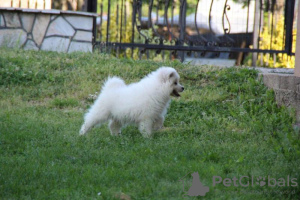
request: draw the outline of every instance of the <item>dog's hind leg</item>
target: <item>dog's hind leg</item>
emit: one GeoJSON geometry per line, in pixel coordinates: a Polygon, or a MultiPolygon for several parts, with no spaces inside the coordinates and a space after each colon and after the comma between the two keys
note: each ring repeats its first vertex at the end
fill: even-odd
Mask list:
{"type": "Polygon", "coordinates": [[[82,126],[80,131],[79,134],[82,135],[86,134],[89,130],[95,126],[95,125],[104,123],[105,122],[108,120],[108,114],[104,112],[100,112],[94,113],[95,112],[91,112],[86,115],[84,123],[82,126]]]}
{"type": "Polygon", "coordinates": [[[115,120],[110,120],[109,123],[109,128],[112,136],[117,136],[121,134],[121,130],[122,124],[119,122],[115,120]]]}
{"type": "Polygon", "coordinates": [[[82,135],[86,134],[89,130],[97,124],[97,122],[95,121],[85,121],[80,130],[79,134],[82,135]]]}
{"type": "Polygon", "coordinates": [[[152,136],[152,132],[153,122],[150,120],[145,120],[139,123],[139,131],[142,133],[143,137],[147,138],[151,138],[152,136]]]}

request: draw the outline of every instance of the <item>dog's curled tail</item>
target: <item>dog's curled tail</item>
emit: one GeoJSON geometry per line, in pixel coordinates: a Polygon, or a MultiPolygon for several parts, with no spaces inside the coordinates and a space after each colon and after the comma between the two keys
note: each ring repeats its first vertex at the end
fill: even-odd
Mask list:
{"type": "Polygon", "coordinates": [[[115,88],[126,86],[125,82],[120,78],[115,76],[113,77],[109,77],[104,84],[102,88],[102,90],[110,89],[115,88]]]}

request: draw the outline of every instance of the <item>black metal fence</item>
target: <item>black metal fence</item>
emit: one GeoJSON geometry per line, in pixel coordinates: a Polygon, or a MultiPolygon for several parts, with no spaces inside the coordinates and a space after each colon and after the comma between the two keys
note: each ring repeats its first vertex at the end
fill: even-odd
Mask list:
{"type": "Polygon", "coordinates": [[[262,59],[264,54],[272,54],[275,60],[277,55],[294,55],[293,40],[295,40],[296,30],[294,22],[296,18],[295,13],[295,2],[298,0],[102,0],[97,6],[97,11],[100,15],[97,19],[97,31],[96,46],[99,50],[111,53],[117,56],[143,59],[144,58],[179,59],[182,61],[188,58],[222,58],[235,59],[237,64],[242,64],[245,58],[251,59],[252,63],[256,64],[260,54],[262,59]]]}

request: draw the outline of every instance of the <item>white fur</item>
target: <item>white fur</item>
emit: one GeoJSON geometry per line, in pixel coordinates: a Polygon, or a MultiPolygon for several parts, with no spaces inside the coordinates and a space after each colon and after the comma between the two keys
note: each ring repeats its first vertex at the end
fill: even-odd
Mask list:
{"type": "Polygon", "coordinates": [[[183,91],[184,88],[179,84],[179,76],[175,69],[168,67],[162,67],[148,75],[138,82],[126,85],[122,79],[115,77],[108,78],[104,85],[100,94],[95,102],[86,114],[84,118],[84,123],[81,128],[80,135],[87,133],[93,126],[109,121],[109,128],[112,135],[120,135],[122,127],[128,124],[136,124],[144,137],[152,137],[153,130],[159,130],[163,125],[164,120],[170,101],[170,96],[174,90],[178,93],[183,91]]]}

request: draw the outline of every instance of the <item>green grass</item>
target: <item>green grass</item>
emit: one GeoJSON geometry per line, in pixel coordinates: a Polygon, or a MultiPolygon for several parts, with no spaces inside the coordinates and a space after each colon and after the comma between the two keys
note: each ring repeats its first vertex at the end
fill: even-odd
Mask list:
{"type": "Polygon", "coordinates": [[[278,108],[274,100],[274,93],[268,90],[257,77],[257,71],[240,68],[220,69],[213,67],[193,67],[176,62],[164,63],[113,58],[106,55],[77,53],[70,54],[0,49],[0,199],[163,199],[182,199],[191,185],[192,179],[191,175],[185,176],[185,193],[180,179],[190,172],[198,172],[202,183],[211,189],[204,197],[187,197],[189,199],[300,199],[300,144],[299,131],[292,128],[295,118],[284,107],[278,108]],[[99,91],[104,80],[110,75],[117,75],[123,77],[127,83],[137,81],[151,71],[163,65],[175,67],[181,76],[181,82],[186,88],[181,97],[172,101],[165,123],[165,128],[157,133],[153,139],[144,139],[135,127],[124,128],[122,137],[112,137],[106,125],[95,128],[86,136],[80,137],[79,132],[85,111],[93,102],[91,95],[99,91]],[[212,176],[220,176],[224,179],[243,176],[264,177],[269,176],[277,180],[289,176],[297,179],[298,187],[285,186],[263,187],[256,185],[247,187],[235,186],[226,187],[222,184],[213,185],[212,176]]]}

